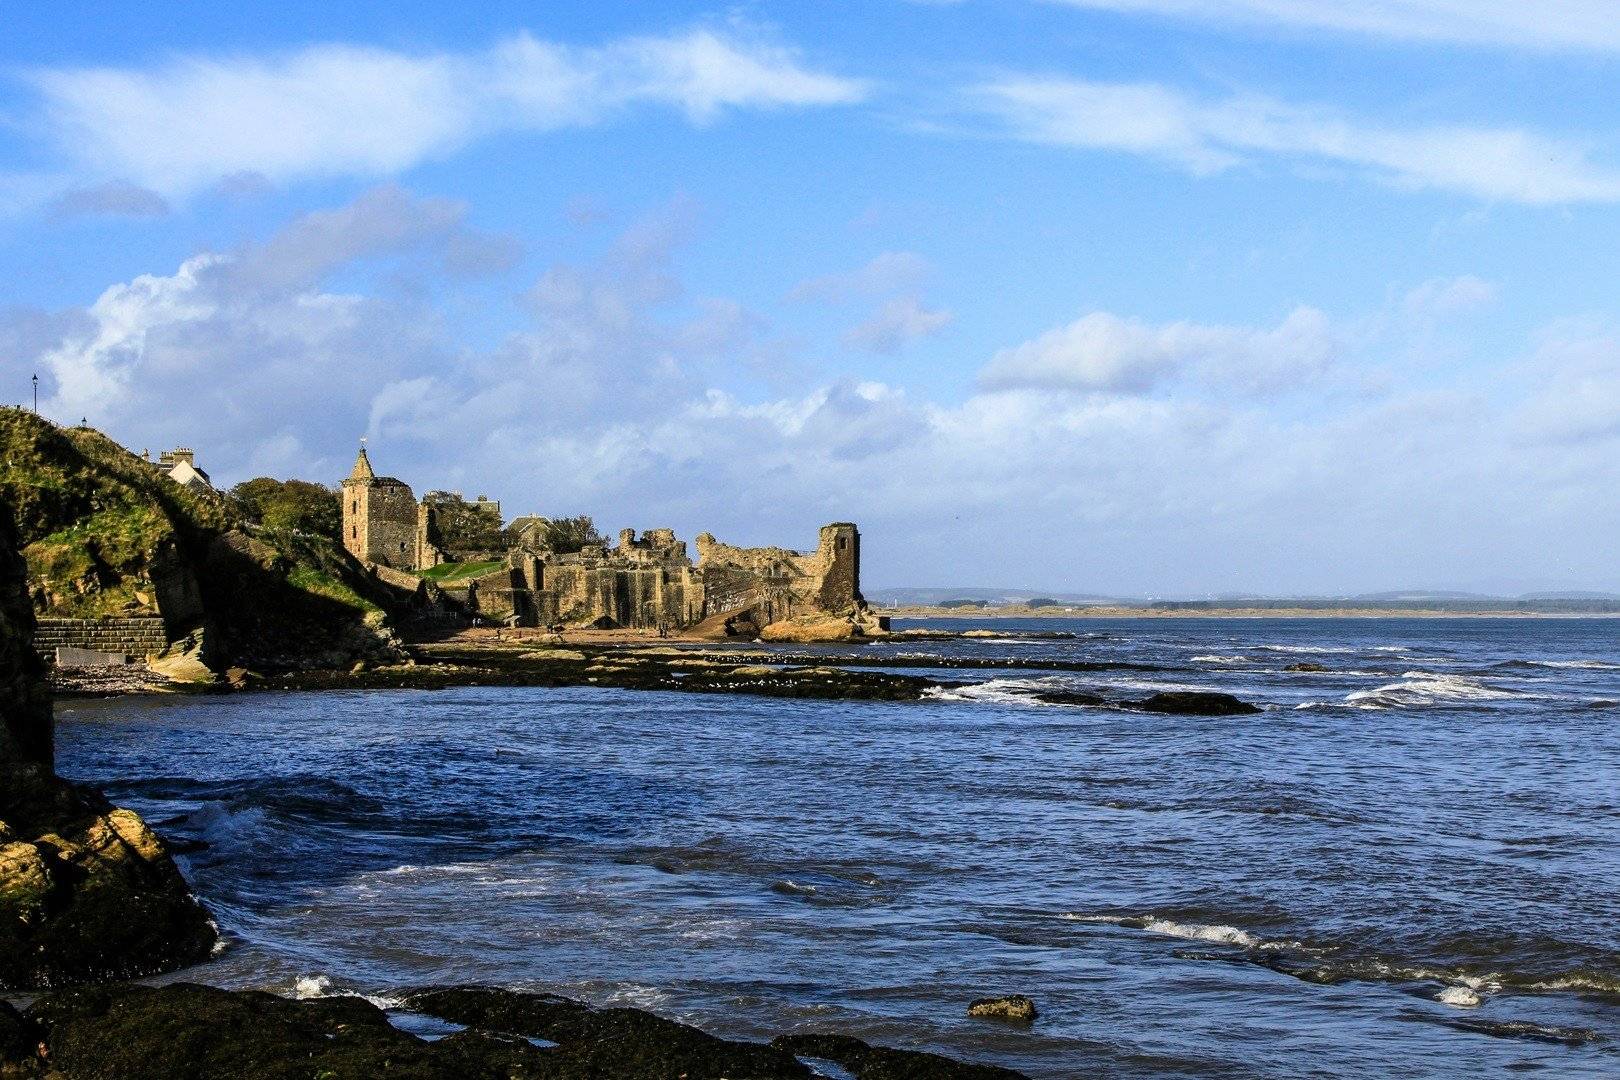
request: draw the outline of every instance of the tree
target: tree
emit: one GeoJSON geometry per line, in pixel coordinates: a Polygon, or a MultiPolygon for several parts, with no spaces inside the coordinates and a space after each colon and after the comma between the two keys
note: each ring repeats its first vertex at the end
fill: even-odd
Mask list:
{"type": "Polygon", "coordinates": [[[582,515],[574,517],[548,520],[540,531],[541,541],[545,547],[558,554],[575,553],[588,546],[604,545],[606,541],[597,531],[591,516],[582,515]]]}
{"type": "Polygon", "coordinates": [[[266,476],[240,483],[230,491],[230,497],[244,517],[271,530],[314,534],[341,541],[342,505],[337,491],[322,485],[302,480],[281,481],[266,476]]]}
{"type": "Polygon", "coordinates": [[[498,552],[508,547],[496,503],[482,501],[470,502],[454,492],[428,492],[421,501],[432,510],[433,532],[430,538],[448,555],[458,561],[468,556],[498,552]]]}

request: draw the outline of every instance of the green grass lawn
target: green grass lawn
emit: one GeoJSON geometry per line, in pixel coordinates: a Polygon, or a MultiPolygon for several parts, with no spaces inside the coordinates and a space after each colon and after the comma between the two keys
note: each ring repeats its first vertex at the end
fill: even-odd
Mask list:
{"type": "Polygon", "coordinates": [[[421,576],[442,585],[475,578],[499,569],[504,565],[498,561],[480,561],[481,562],[446,563],[420,571],[421,576]]]}

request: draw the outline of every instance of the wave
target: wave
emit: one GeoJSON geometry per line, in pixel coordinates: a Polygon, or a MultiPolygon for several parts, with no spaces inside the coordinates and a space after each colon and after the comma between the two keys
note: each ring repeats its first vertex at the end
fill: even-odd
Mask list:
{"type": "MultiPolygon", "coordinates": [[[[1243,952],[1250,961],[1309,983],[1325,985],[1352,982],[1437,985],[1434,1000],[1458,1008],[1475,1008],[1491,995],[1508,992],[1529,993],[1573,993],[1620,997],[1620,968],[1581,967],[1557,972],[1504,969],[1494,966],[1413,961],[1376,954],[1355,954],[1350,947],[1334,944],[1312,944],[1287,938],[1267,938],[1231,924],[1182,921],[1154,914],[1140,915],[1099,914],[1066,912],[1056,916],[1063,921],[1117,926],[1184,940],[1230,946],[1243,952]]],[[[1227,959],[1230,955],[1192,955],[1201,959],[1227,959]]]]}
{"type": "Polygon", "coordinates": [[[294,982],[288,996],[298,1000],[312,1000],[349,997],[362,999],[381,1009],[387,1010],[401,1008],[404,999],[388,996],[370,995],[351,989],[336,986],[326,974],[300,976],[294,982]]]}
{"type": "Polygon", "coordinates": [[[1068,688],[1062,679],[1047,677],[1045,678],[1007,679],[997,678],[974,683],[945,687],[932,687],[924,691],[924,697],[935,700],[1019,705],[1029,707],[1049,707],[1048,703],[1039,700],[1034,694],[1068,688]]]}
{"type": "Polygon", "coordinates": [[[1401,674],[1401,680],[1372,689],[1352,692],[1345,697],[1345,704],[1379,708],[1419,707],[1437,705],[1525,698],[1529,695],[1488,684],[1466,676],[1442,674],[1424,671],[1408,671],[1401,674]]]}
{"type": "Polygon", "coordinates": [[[1265,948],[1267,943],[1247,932],[1229,925],[1187,923],[1151,916],[1137,917],[1064,913],[1058,917],[1066,921],[1109,924],[1187,940],[1236,945],[1248,948],[1265,948]]]}
{"type": "Polygon", "coordinates": [[[1226,655],[1210,654],[1190,657],[1191,661],[1196,662],[1218,664],[1237,664],[1254,662],[1251,658],[1243,655],[1226,655]]]}

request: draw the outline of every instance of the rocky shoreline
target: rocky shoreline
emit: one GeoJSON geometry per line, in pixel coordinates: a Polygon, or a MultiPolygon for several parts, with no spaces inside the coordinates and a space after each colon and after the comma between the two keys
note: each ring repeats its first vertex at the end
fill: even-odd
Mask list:
{"type": "MultiPolygon", "coordinates": [[[[482,987],[432,988],[405,992],[389,1012],[358,996],[306,1000],[180,982],[159,986],[117,981],[167,972],[207,960],[219,939],[218,929],[189,889],[164,842],[134,813],[54,775],[53,719],[46,679],[32,648],[34,618],[15,532],[0,513],[0,995],[39,992],[22,1010],[0,996],[0,1080],[365,1080],[385,1076],[417,1080],[674,1080],[779,1080],[826,1077],[866,1080],[1019,1080],[1021,1073],[915,1051],[887,1049],[837,1034],[793,1032],[766,1044],[730,1041],[642,1010],[601,1008],[549,995],[482,987]]],[[[282,684],[322,688],[340,678],[344,687],[521,679],[525,685],[599,684],[801,696],[848,696],[901,700],[918,697],[929,681],[884,673],[812,668],[793,670],[664,654],[659,659],[564,650],[503,649],[459,651],[452,648],[421,663],[297,676],[282,684]]],[[[125,672],[84,685],[83,692],[103,695],[150,691],[154,682],[125,672]]],[[[238,670],[222,686],[243,690],[279,684],[238,670]]]]}
{"type": "MultiPolygon", "coordinates": [[[[58,674],[57,690],[62,697],[100,697],[145,692],[331,691],[405,689],[436,690],[459,686],[599,687],[604,688],[834,700],[911,701],[972,686],[968,681],[896,673],[893,669],[1028,670],[1083,673],[1148,671],[1141,665],[1117,662],[927,656],[894,652],[886,647],[866,654],[778,652],[743,646],[674,645],[633,642],[552,645],[520,640],[460,638],[446,642],[413,645],[406,663],[358,664],[347,670],[311,670],[264,676],[237,668],[213,683],[163,684],[147,679],[120,679],[100,671],[58,674]]],[[[1063,691],[1030,692],[1030,698],[1047,704],[1114,708],[1182,715],[1232,715],[1260,710],[1225,694],[1164,692],[1139,700],[1063,691]]],[[[933,633],[927,639],[957,636],[933,633]]]]}
{"type": "Polygon", "coordinates": [[[356,995],[295,1000],[265,993],[177,983],[157,987],[123,983],[48,993],[20,1011],[0,1001],[0,1076],[12,1080],[72,1080],[77,1077],[128,1080],[308,1080],[369,1080],[382,1076],[413,1080],[805,1080],[843,1076],[864,1080],[1025,1080],[1017,1071],[915,1051],[877,1047],[852,1037],[813,1033],[785,1034],[766,1044],[728,1040],[636,1008],[598,1008],[554,995],[478,987],[444,987],[406,991],[389,1010],[356,995]]]}

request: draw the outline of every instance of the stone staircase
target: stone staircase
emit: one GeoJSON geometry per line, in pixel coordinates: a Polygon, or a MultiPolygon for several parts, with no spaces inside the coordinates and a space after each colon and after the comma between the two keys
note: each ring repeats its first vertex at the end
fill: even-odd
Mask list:
{"type": "Polygon", "coordinates": [[[34,647],[39,656],[48,663],[54,661],[58,646],[104,653],[121,653],[137,659],[164,649],[168,643],[164,620],[160,616],[95,619],[39,619],[34,639],[34,647]]]}

